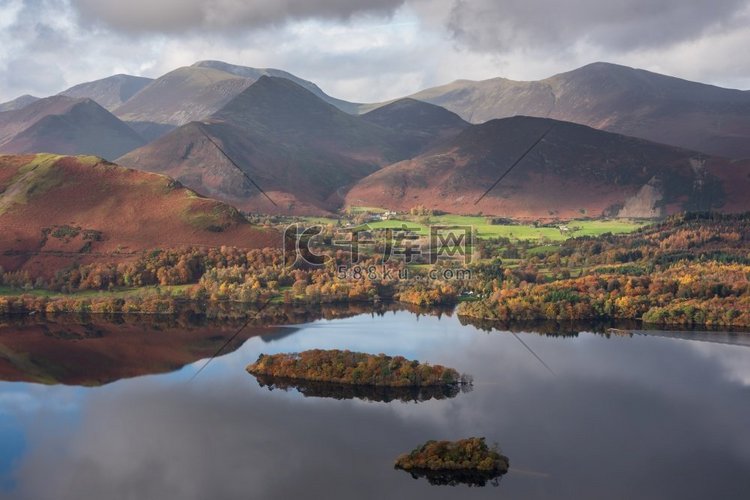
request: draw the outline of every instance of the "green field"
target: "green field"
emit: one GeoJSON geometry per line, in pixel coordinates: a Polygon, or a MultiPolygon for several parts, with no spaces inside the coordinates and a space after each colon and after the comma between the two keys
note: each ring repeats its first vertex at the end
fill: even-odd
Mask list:
{"type": "MultiPolygon", "coordinates": [[[[576,227],[581,229],[563,234],[558,228],[538,227],[531,225],[495,225],[487,223],[486,217],[477,216],[443,215],[429,217],[429,223],[433,225],[470,226],[476,230],[479,238],[503,237],[520,240],[539,240],[543,238],[550,241],[563,241],[571,237],[586,236],[596,236],[607,233],[624,233],[631,232],[647,224],[641,221],[621,220],[578,220],[567,222],[567,226],[572,229],[576,227]]],[[[403,224],[425,236],[430,232],[427,225],[407,220],[389,220],[367,223],[372,229],[401,228],[403,224]]]]}

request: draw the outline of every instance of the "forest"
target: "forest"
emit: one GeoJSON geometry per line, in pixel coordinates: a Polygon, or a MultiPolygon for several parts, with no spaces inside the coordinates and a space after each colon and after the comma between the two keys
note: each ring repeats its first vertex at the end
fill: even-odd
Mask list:
{"type": "Polygon", "coordinates": [[[674,216],[661,223],[624,235],[571,239],[541,255],[505,241],[485,243],[482,251],[495,259],[495,266],[482,270],[479,285],[484,300],[461,303],[458,312],[462,316],[505,321],[550,320],[561,321],[601,319],[638,319],[648,323],[665,325],[750,326],[750,216],[706,213],[674,216]],[[509,252],[516,259],[504,258],[509,252]],[[502,260],[515,262],[509,266],[502,260]]]}
{"type": "Polygon", "coordinates": [[[234,247],[154,249],[126,262],[74,264],[46,277],[29,275],[28,271],[0,271],[0,314],[55,313],[59,312],[172,314],[185,302],[208,308],[215,303],[261,304],[268,302],[300,305],[396,301],[426,307],[459,305],[458,312],[463,317],[505,321],[637,320],[656,325],[701,325],[719,327],[750,327],[750,214],[691,213],[674,216],[628,234],[576,237],[557,244],[505,238],[478,239],[467,279],[429,279],[430,268],[424,264],[408,265],[399,260],[386,261],[376,252],[359,256],[358,268],[375,271],[342,276],[340,269],[351,264],[351,253],[324,247],[320,251],[329,257],[322,266],[287,263],[280,249],[246,250],[234,247]]]}
{"type": "Polygon", "coordinates": [[[344,350],[325,350],[316,349],[297,353],[267,355],[261,354],[256,362],[247,367],[247,371],[254,375],[292,380],[302,380],[367,386],[406,387],[450,386],[472,385],[471,377],[459,374],[455,369],[408,360],[401,356],[388,356],[384,354],[375,355],[344,350]]]}
{"type": "Polygon", "coordinates": [[[497,446],[490,447],[486,443],[484,438],[474,437],[455,441],[429,441],[411,451],[398,457],[394,467],[405,470],[431,470],[435,471],[446,470],[473,470],[502,473],[507,472],[509,465],[509,460],[499,452],[497,446]]]}

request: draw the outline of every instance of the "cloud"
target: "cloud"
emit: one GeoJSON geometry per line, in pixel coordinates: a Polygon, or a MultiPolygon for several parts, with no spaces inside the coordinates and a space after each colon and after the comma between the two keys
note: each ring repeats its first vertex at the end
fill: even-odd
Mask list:
{"type": "Polygon", "coordinates": [[[125,2],[118,0],[73,0],[73,4],[86,21],[101,23],[121,31],[133,33],[149,32],[176,33],[193,30],[208,31],[219,31],[234,28],[249,28],[280,24],[291,20],[320,19],[346,20],[357,14],[364,13],[389,14],[402,4],[404,0],[201,0],[132,0],[125,2]]]}
{"type": "Polygon", "coordinates": [[[712,0],[631,0],[624,2],[604,2],[600,0],[574,0],[563,2],[555,0],[455,0],[448,21],[448,28],[457,41],[476,50],[495,52],[507,52],[519,47],[562,51],[579,43],[600,47],[616,52],[625,52],[641,48],[665,47],[680,42],[697,39],[713,29],[728,25],[748,6],[748,0],[727,0],[720,2],[712,0]]]}
{"type": "Polygon", "coordinates": [[[28,93],[43,96],[57,93],[72,85],[120,73],[154,77],[201,59],[215,59],[241,65],[284,69],[312,81],[333,96],[359,102],[379,101],[399,97],[458,79],[484,79],[500,76],[520,80],[541,79],[600,59],[722,86],[750,89],[750,58],[738,57],[750,43],[750,0],[728,0],[719,3],[707,0],[632,0],[621,2],[574,0],[564,2],[541,0],[280,0],[272,2],[257,0],[128,0],[0,0],[0,102],[28,93]]]}
{"type": "Polygon", "coordinates": [[[96,29],[83,29],[78,23],[77,17],[66,0],[0,0],[0,99],[4,100],[28,93],[40,96],[47,96],[61,91],[71,85],[123,72],[143,73],[144,62],[159,54],[159,42],[154,40],[125,40],[118,34],[96,29]]]}

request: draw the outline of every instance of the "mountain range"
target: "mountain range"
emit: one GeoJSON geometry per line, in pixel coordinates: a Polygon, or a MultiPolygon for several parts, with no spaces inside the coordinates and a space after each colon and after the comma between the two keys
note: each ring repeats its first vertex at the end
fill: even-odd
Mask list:
{"type": "Polygon", "coordinates": [[[721,88],[607,63],[597,63],[535,82],[520,82],[499,78],[477,82],[461,80],[386,103],[360,105],[331,97],[311,82],[281,70],[244,67],[217,61],[202,61],[153,79],[119,75],[78,85],[50,98],[21,97],[0,107],[0,151],[98,155],[136,169],[165,174],[200,193],[249,211],[292,214],[326,214],[353,205],[406,209],[418,204],[446,211],[540,218],[569,217],[582,215],[657,216],[683,209],[706,208],[737,210],[750,208],[743,193],[750,154],[750,92],[721,88]],[[473,202],[531,145],[531,153],[477,204],[473,202]],[[554,129],[537,145],[540,133],[550,127],[554,129]]]}
{"type": "Polygon", "coordinates": [[[567,122],[540,118],[514,117],[494,120],[470,127],[456,137],[422,155],[386,167],[359,181],[347,194],[346,204],[350,206],[383,206],[398,210],[407,210],[418,205],[458,214],[512,214],[514,218],[537,219],[570,219],[583,216],[637,217],[642,218],[659,217],[679,211],[714,210],[742,211],[750,209],[750,200],[741,194],[750,190],[750,161],[738,162],[709,157],[702,154],[567,122]],[[524,157],[524,153],[538,141],[537,145],[524,157]],[[505,172],[510,172],[496,185],[505,172]],[[524,158],[510,170],[519,158],[524,158]]]}
{"type": "Polygon", "coordinates": [[[472,123],[481,123],[491,119],[522,115],[557,119],[585,125],[600,129],[729,158],[750,158],[750,92],[722,88],[608,63],[594,63],[572,71],[556,75],[540,81],[522,82],[499,78],[481,81],[460,80],[450,84],[421,91],[410,97],[446,107],[472,123]]]}
{"type": "Polygon", "coordinates": [[[203,193],[231,203],[245,210],[288,213],[325,213],[340,207],[344,190],[351,184],[386,165],[418,154],[442,136],[457,133],[467,124],[457,116],[441,108],[413,100],[389,106],[363,117],[347,114],[291,80],[283,78],[264,76],[205,120],[184,125],[154,142],[121,157],[118,162],[128,167],[164,173],[203,193]],[[268,196],[262,195],[257,186],[261,186],[268,196]]]}

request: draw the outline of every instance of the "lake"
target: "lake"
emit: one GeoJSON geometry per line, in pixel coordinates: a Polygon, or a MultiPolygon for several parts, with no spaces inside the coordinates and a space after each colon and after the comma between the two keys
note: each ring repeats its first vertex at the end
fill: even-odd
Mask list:
{"type": "Polygon", "coordinates": [[[386,308],[376,315],[356,310],[327,319],[299,318],[300,325],[254,324],[242,329],[243,321],[168,322],[146,319],[109,322],[102,320],[28,320],[0,322],[0,496],[4,499],[100,499],[351,498],[660,499],[749,498],[750,485],[750,335],[715,332],[642,332],[614,335],[581,332],[563,336],[475,327],[450,314],[428,315],[386,308]],[[334,348],[391,354],[452,367],[474,376],[473,391],[417,402],[365,400],[351,394],[336,397],[263,387],[244,368],[262,353],[296,352],[313,348],[334,348]],[[510,470],[495,487],[437,486],[392,467],[396,457],[429,439],[455,439],[482,435],[510,458],[510,470]],[[206,363],[217,350],[221,355],[206,363]]]}

